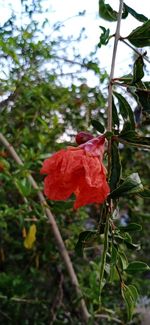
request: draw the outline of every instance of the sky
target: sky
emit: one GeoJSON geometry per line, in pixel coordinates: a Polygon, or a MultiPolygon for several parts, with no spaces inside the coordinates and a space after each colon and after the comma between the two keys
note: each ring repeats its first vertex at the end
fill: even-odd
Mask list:
{"type": "MultiPolygon", "coordinates": [[[[106,28],[110,28],[112,34],[115,32],[116,24],[115,22],[108,22],[100,18],[98,14],[98,0],[51,0],[45,0],[45,6],[50,8],[50,12],[47,16],[48,20],[52,23],[65,21],[64,26],[61,30],[64,36],[72,34],[74,37],[78,36],[82,27],[85,27],[86,31],[87,39],[83,40],[79,47],[79,51],[82,56],[86,56],[90,52],[94,50],[95,46],[99,42],[100,30],[99,26],[101,25],[106,28]],[[86,10],[85,16],[75,17],[81,11],[86,10]],[[74,17],[75,18],[67,19],[70,17],[74,17]]],[[[130,63],[131,55],[132,51],[127,46],[120,42],[117,52],[117,58],[115,72],[115,76],[120,76],[128,72],[130,72],[128,67],[130,63]]],[[[98,58],[100,63],[100,67],[110,73],[111,58],[112,56],[113,38],[107,46],[103,46],[98,51],[98,58]]],[[[9,17],[10,13],[9,4],[11,3],[12,8],[14,9],[19,17],[21,10],[21,0],[13,0],[13,2],[8,0],[0,0],[0,20],[2,24],[9,17]]],[[[150,2],[147,0],[138,1],[132,0],[126,0],[125,3],[131,7],[133,7],[136,11],[145,15],[146,17],[150,10],[150,2]]],[[[121,26],[121,36],[127,36],[133,29],[142,24],[130,15],[129,15],[127,19],[123,20],[121,26]]],[[[106,2],[110,4],[113,8],[118,11],[119,4],[119,0],[107,0],[106,2]]],[[[96,80],[92,74],[89,74],[88,80],[89,86],[95,86],[96,80]]]]}

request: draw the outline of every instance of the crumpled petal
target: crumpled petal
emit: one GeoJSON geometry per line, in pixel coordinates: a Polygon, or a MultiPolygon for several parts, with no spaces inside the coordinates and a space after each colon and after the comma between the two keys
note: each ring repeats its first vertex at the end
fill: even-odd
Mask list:
{"type": "Polygon", "coordinates": [[[44,181],[44,192],[47,197],[52,200],[66,200],[74,193],[76,197],[74,208],[76,209],[87,204],[94,203],[103,203],[107,197],[110,191],[109,187],[106,180],[106,170],[102,162],[103,155],[104,149],[104,137],[99,137],[93,139],[78,147],[68,147],[67,149],[63,149],[58,152],[54,154],[49,158],[45,160],[41,169],[41,174],[47,174],[44,181]]]}

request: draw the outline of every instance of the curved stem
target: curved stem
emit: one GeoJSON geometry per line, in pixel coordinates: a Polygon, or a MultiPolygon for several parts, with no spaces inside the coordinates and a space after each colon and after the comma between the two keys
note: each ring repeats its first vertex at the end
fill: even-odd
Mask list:
{"type": "MultiPolygon", "coordinates": [[[[32,187],[37,191],[37,195],[39,199],[40,203],[44,210],[48,218],[54,236],[56,241],[59,252],[63,260],[71,280],[72,284],[73,285],[76,292],[77,296],[81,298],[79,304],[80,302],[80,307],[82,315],[83,318],[85,323],[87,323],[89,319],[90,315],[89,314],[81,291],[79,285],[78,280],[71,261],[70,257],[66,248],[64,244],[63,240],[56,222],[54,217],[50,210],[42,192],[40,191],[38,186],[33,177],[32,177],[29,173],[27,177],[32,187]]],[[[13,147],[7,140],[3,135],[4,134],[0,133],[0,142],[4,145],[18,165],[24,166],[23,165],[23,163],[13,147]]]]}

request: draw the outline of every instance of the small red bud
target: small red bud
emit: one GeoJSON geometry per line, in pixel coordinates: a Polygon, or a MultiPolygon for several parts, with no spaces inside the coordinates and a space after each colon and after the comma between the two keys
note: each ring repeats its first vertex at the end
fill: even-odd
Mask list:
{"type": "Polygon", "coordinates": [[[87,132],[80,132],[76,135],[75,139],[77,144],[79,145],[85,143],[90,140],[94,138],[94,137],[91,133],[87,132]]]}

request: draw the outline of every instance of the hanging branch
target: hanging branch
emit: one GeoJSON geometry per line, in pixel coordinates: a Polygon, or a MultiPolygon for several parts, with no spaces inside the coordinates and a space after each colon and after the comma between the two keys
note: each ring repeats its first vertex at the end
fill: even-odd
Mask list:
{"type": "MultiPolygon", "coordinates": [[[[64,244],[63,240],[56,222],[54,217],[50,210],[42,192],[39,190],[38,186],[33,177],[29,174],[28,174],[27,178],[34,189],[37,191],[37,195],[39,199],[40,203],[44,210],[48,218],[54,236],[56,241],[59,252],[64,262],[69,275],[71,280],[71,282],[75,289],[77,295],[80,300],[80,307],[83,319],[85,323],[87,323],[90,316],[87,309],[85,302],[83,298],[83,295],[80,289],[77,277],[72,264],[70,257],[66,248],[64,244]]],[[[12,157],[16,162],[19,165],[23,166],[23,163],[13,147],[7,140],[3,135],[4,134],[0,133],[0,140],[1,142],[6,148],[9,152],[12,157]]]]}

